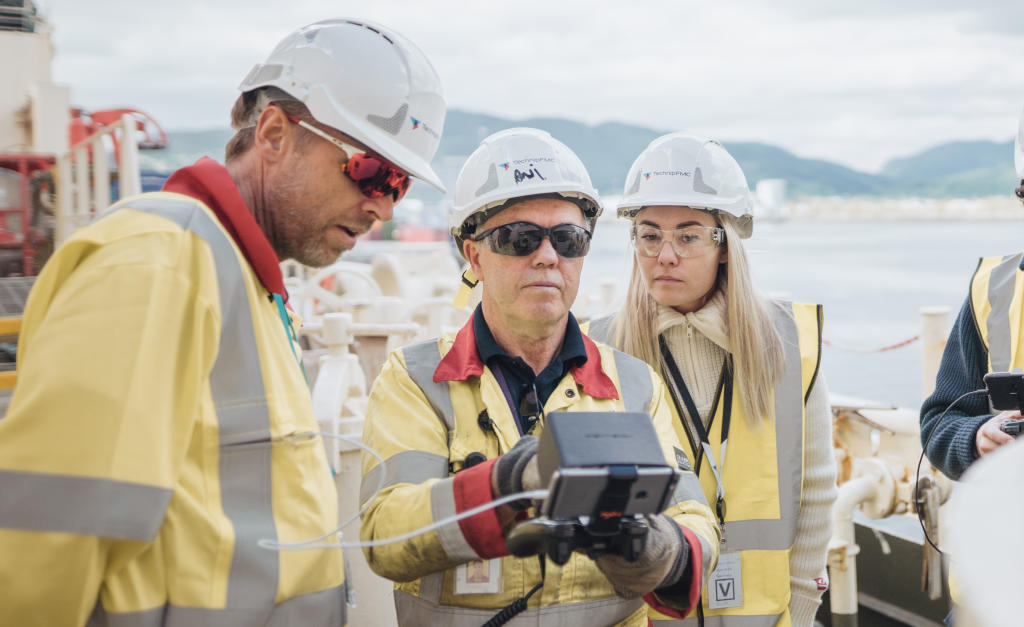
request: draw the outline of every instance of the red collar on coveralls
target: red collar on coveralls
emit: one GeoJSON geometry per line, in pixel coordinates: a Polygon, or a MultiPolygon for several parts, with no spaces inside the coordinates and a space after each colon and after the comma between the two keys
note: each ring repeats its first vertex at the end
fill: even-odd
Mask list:
{"type": "Polygon", "coordinates": [[[241,196],[227,169],[213,159],[204,156],[194,164],[177,170],[166,182],[162,190],[188,196],[200,201],[212,210],[238,246],[265,288],[287,300],[287,296],[278,257],[241,196]]]}
{"type": "MultiPolygon", "coordinates": [[[[433,376],[434,382],[451,381],[464,381],[471,376],[479,376],[483,373],[484,365],[477,352],[472,316],[457,334],[453,346],[442,359],[433,376]]],[[[583,392],[594,398],[611,399],[618,399],[619,395],[614,383],[601,367],[601,356],[595,343],[584,334],[583,339],[588,359],[579,366],[570,369],[570,373],[583,392]]]]}

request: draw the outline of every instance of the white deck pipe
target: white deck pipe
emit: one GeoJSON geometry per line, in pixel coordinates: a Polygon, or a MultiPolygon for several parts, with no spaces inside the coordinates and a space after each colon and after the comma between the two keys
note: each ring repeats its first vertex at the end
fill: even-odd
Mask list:
{"type": "Polygon", "coordinates": [[[936,377],[950,327],[950,308],[942,306],[936,307],[924,307],[920,309],[921,321],[922,369],[922,398],[927,398],[934,390],[936,377]]]}
{"type": "Polygon", "coordinates": [[[860,549],[855,542],[853,514],[860,504],[870,499],[876,494],[877,478],[869,476],[862,476],[846,482],[839,487],[838,496],[834,506],[835,522],[833,545],[829,552],[830,598],[833,627],[856,627],[858,613],[856,556],[860,549]]]}
{"type": "Polygon", "coordinates": [[[120,199],[140,194],[142,190],[138,148],[135,119],[130,114],[123,114],[120,123],[122,130],[120,149],[119,180],[120,199]]]}
{"type": "MultiPolygon", "coordinates": [[[[323,429],[358,439],[361,435],[363,416],[341,419],[343,405],[354,396],[366,396],[366,390],[358,357],[348,350],[355,338],[353,332],[358,325],[353,323],[351,313],[328,313],[323,318],[323,335],[329,353],[323,357],[313,395],[314,410],[323,429]]],[[[347,550],[345,554],[346,574],[356,605],[348,609],[349,625],[397,625],[393,599],[393,583],[373,574],[360,550],[347,550]]],[[[327,443],[332,467],[336,469],[335,482],[338,493],[339,521],[347,520],[358,512],[361,480],[361,449],[332,439],[327,443]]],[[[357,518],[342,530],[347,541],[359,539],[361,521],[357,518]]]]}

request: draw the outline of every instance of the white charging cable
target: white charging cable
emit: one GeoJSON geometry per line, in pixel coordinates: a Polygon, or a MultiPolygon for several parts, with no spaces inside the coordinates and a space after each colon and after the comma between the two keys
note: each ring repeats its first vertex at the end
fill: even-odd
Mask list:
{"type": "Polygon", "coordinates": [[[366,504],[353,516],[334,529],[318,537],[296,542],[282,543],[272,539],[260,539],[257,543],[261,548],[279,551],[302,550],[318,550],[332,548],[365,548],[381,546],[401,542],[511,502],[523,499],[543,499],[548,497],[550,490],[543,489],[511,494],[435,522],[429,525],[395,537],[365,542],[343,542],[344,535],[341,530],[362,515],[383,488],[386,475],[386,463],[378,453],[353,437],[320,432],[305,432],[290,436],[291,440],[319,435],[344,441],[354,445],[368,452],[377,459],[381,469],[379,481],[372,496],[366,500],[366,504]],[[336,543],[324,543],[320,541],[336,534],[343,541],[336,543]]]}

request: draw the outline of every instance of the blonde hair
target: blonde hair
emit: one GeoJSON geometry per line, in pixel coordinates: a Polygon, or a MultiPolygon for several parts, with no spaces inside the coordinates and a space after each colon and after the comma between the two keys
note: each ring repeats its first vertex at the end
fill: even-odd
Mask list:
{"type": "MultiPolygon", "coordinates": [[[[774,420],[773,388],[784,371],[784,352],[781,339],[772,321],[767,302],[754,288],[745,251],[731,219],[713,213],[717,223],[725,230],[727,261],[719,265],[716,283],[712,291],[721,290],[725,297],[728,334],[731,347],[732,374],[748,424],[755,428],[761,419],[774,420]]],[[[659,346],[658,321],[658,304],[648,291],[635,256],[625,306],[616,316],[613,339],[616,347],[646,362],[666,376],[667,372],[659,346]]]]}

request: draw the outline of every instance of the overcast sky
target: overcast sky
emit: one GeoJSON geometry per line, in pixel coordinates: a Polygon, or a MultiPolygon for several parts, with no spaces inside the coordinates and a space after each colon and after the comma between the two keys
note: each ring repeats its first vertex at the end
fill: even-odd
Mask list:
{"type": "Polygon", "coordinates": [[[590,122],[621,121],[664,130],[690,129],[725,140],[763,141],[784,147],[801,156],[823,158],[875,172],[887,160],[950,140],[978,139],[1007,140],[1013,137],[1024,101],[1024,2],[1013,0],[797,0],[792,1],[722,0],[654,2],[532,0],[471,2],[451,0],[364,0],[360,2],[309,0],[36,0],[53,24],[56,49],[54,81],[70,85],[74,104],[93,109],[130,105],[145,110],[168,129],[225,127],[237,84],[291,29],[327,17],[354,16],[380,21],[409,37],[428,55],[440,75],[450,107],[519,119],[542,114],[590,122]]]}

